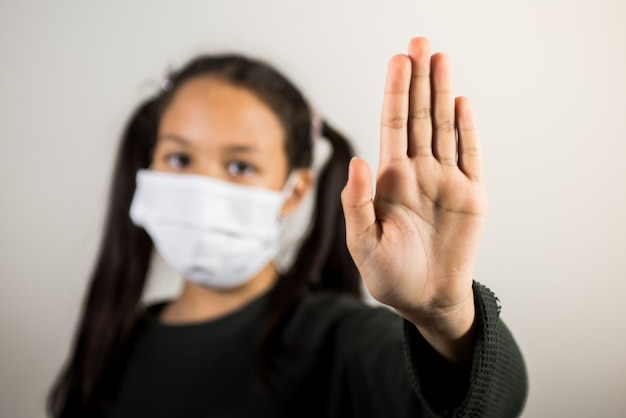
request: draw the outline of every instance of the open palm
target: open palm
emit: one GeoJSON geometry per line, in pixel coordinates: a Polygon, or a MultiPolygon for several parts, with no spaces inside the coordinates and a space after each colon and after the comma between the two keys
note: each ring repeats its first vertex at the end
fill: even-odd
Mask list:
{"type": "Polygon", "coordinates": [[[376,182],[376,196],[372,199],[372,182],[369,166],[358,158],[351,162],[348,184],[341,195],[346,219],[348,247],[370,292],[378,300],[393,307],[416,324],[427,323],[430,317],[441,317],[471,302],[473,315],[472,285],[473,271],[486,216],[487,199],[482,177],[482,168],[478,139],[469,102],[464,98],[456,98],[452,95],[449,60],[442,53],[431,56],[429,42],[424,37],[411,40],[408,55],[397,55],[390,60],[382,112],[380,164],[376,182]]]}

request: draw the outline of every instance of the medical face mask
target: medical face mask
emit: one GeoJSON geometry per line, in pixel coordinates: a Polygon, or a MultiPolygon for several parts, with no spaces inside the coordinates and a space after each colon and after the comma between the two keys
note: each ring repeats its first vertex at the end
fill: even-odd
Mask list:
{"type": "Polygon", "coordinates": [[[235,184],[200,175],[175,174],[141,170],[137,174],[137,184],[130,210],[130,217],[135,225],[143,227],[151,237],[158,251],[165,260],[185,278],[197,284],[212,288],[228,289],[242,285],[259,272],[275,257],[279,249],[280,211],[293,186],[292,175],[282,192],[235,184]]]}

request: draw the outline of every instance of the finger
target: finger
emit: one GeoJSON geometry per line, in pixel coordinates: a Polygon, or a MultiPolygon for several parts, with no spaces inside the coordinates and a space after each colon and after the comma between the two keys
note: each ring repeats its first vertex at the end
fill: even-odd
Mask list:
{"type": "Polygon", "coordinates": [[[348,181],[341,194],[341,198],[345,217],[346,227],[346,235],[348,248],[353,251],[368,240],[368,234],[371,239],[376,223],[376,217],[372,197],[372,180],[368,164],[364,161],[354,157],[350,162],[349,169],[348,181]]]}
{"type": "Polygon", "coordinates": [[[464,97],[457,97],[455,103],[456,122],[458,131],[458,146],[459,150],[458,165],[462,172],[469,178],[481,181],[483,172],[480,141],[470,103],[468,99],[464,97]]]}
{"type": "Polygon", "coordinates": [[[431,60],[431,77],[433,96],[433,106],[434,110],[433,117],[433,153],[440,163],[446,165],[457,165],[456,156],[457,150],[455,126],[455,103],[452,88],[451,76],[449,59],[443,54],[434,54],[431,60]]]}
{"type": "Polygon", "coordinates": [[[410,60],[404,55],[396,55],[390,60],[388,68],[381,118],[381,139],[380,158],[381,166],[394,161],[407,157],[407,133],[408,99],[410,80],[410,60]]]}
{"type": "Polygon", "coordinates": [[[408,152],[409,157],[420,156],[428,156],[432,155],[432,135],[431,100],[430,61],[431,61],[429,41],[425,38],[413,38],[409,45],[409,55],[411,62],[412,71],[410,88],[409,111],[409,129],[408,152]]]}

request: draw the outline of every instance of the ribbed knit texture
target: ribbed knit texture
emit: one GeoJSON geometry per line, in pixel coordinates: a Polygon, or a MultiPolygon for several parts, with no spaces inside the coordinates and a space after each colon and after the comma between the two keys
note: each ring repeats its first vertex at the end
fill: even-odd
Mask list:
{"type": "Polygon", "coordinates": [[[499,318],[501,308],[498,300],[490,289],[474,281],[473,287],[476,310],[476,328],[477,332],[472,365],[469,369],[469,377],[465,396],[455,409],[446,409],[445,405],[449,406],[449,393],[445,387],[446,379],[462,376],[463,371],[450,366],[446,367],[442,358],[436,354],[411,323],[405,321],[404,327],[407,362],[414,366],[409,368],[411,380],[418,396],[428,407],[435,416],[448,417],[486,417],[503,418],[520,416],[528,392],[526,370],[519,349],[510,332],[499,318]]]}

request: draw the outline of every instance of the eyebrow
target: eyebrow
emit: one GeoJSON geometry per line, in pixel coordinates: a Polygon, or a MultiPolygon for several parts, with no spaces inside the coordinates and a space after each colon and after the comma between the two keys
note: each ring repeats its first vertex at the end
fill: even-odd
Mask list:
{"type": "Polygon", "coordinates": [[[250,153],[260,153],[261,149],[255,146],[249,145],[236,145],[232,146],[226,147],[226,152],[233,154],[250,153]]]}

